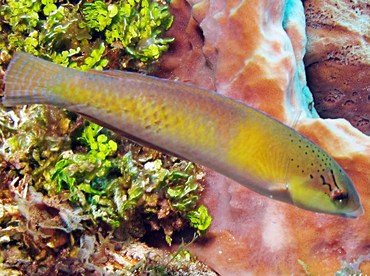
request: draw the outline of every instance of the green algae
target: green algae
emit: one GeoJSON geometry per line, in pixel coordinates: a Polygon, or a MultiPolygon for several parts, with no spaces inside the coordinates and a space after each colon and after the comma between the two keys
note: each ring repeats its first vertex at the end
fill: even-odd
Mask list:
{"type": "Polygon", "coordinates": [[[7,0],[0,7],[0,49],[1,53],[0,64],[3,68],[9,62],[10,54],[16,51],[24,51],[50,60],[66,66],[85,70],[93,68],[100,69],[108,66],[109,62],[104,56],[119,56],[122,61],[121,67],[127,66],[127,61],[148,63],[159,58],[160,54],[166,51],[173,38],[166,38],[163,33],[172,25],[173,18],[170,14],[166,3],[145,0],[127,1],[83,1],[73,4],[69,1],[43,0],[7,0]]]}
{"type": "MultiPolygon", "coordinates": [[[[198,235],[204,234],[212,221],[205,206],[198,207],[199,196],[203,188],[202,184],[203,174],[201,168],[189,162],[135,144],[73,113],[50,106],[34,105],[10,109],[0,108],[0,176],[2,180],[0,191],[0,234],[0,268],[3,272],[9,269],[14,273],[25,270],[31,273],[64,272],[63,263],[67,261],[76,264],[71,266],[86,272],[95,270],[106,273],[96,262],[100,257],[95,257],[91,250],[100,254],[108,247],[116,248],[121,243],[136,244],[137,240],[154,231],[162,233],[163,239],[171,245],[173,233],[191,226],[198,235]],[[56,262],[62,266],[53,270],[56,262]],[[85,248],[89,240],[89,249],[85,248]]],[[[171,25],[173,20],[166,3],[154,1],[81,1],[27,0],[0,2],[0,73],[4,72],[14,51],[24,51],[66,66],[83,70],[96,69],[119,69],[126,68],[143,71],[165,51],[174,39],[165,37],[164,33],[171,25]]],[[[175,259],[170,256],[171,264],[163,263],[158,258],[144,261],[139,265],[125,264],[122,272],[136,274],[142,272],[166,273],[181,266],[181,255],[184,261],[195,260],[179,250],[175,268],[170,268],[175,259]]],[[[112,270],[118,269],[112,264],[112,270]]]]}
{"type": "Polygon", "coordinates": [[[195,228],[200,235],[205,234],[205,232],[210,226],[212,222],[212,217],[209,215],[208,210],[204,205],[201,205],[197,210],[191,211],[187,214],[187,216],[190,221],[190,225],[195,228]]]}
{"type": "MultiPolygon", "coordinates": [[[[0,220],[0,232],[4,234],[0,244],[0,254],[3,258],[4,268],[15,266],[22,270],[27,269],[33,263],[45,265],[58,259],[57,252],[68,249],[65,258],[77,261],[82,243],[77,241],[81,236],[93,233],[106,237],[111,236],[120,242],[140,239],[152,231],[163,233],[163,239],[171,244],[173,234],[189,226],[194,228],[198,234],[203,234],[208,227],[211,220],[204,206],[196,207],[202,188],[203,171],[193,164],[132,143],[108,130],[85,120],[73,113],[50,106],[34,105],[9,110],[1,109],[1,130],[2,142],[0,150],[0,176],[2,180],[1,194],[0,198],[2,209],[12,210],[0,220]],[[8,260],[14,260],[19,258],[23,260],[22,265],[11,264],[8,260]],[[9,257],[9,245],[15,250],[11,253],[14,258],[9,257]],[[46,256],[54,256],[55,259],[47,259],[46,256]]],[[[150,269],[159,269],[155,262],[151,262],[150,269]]],[[[143,270],[142,265],[134,269],[143,270]]],[[[34,269],[39,272],[39,267],[34,269]]]]}
{"type": "MultiPolygon", "coordinates": [[[[156,224],[157,230],[162,228],[165,234],[170,237],[175,229],[168,221],[182,221],[179,225],[186,225],[189,217],[190,225],[196,229],[203,230],[209,227],[209,222],[205,228],[202,222],[209,219],[208,212],[203,207],[196,210],[199,194],[202,189],[201,181],[203,174],[199,168],[191,163],[138,146],[93,123],[84,121],[70,112],[48,106],[35,105],[7,113],[3,110],[3,121],[18,121],[17,126],[2,127],[3,141],[1,151],[3,157],[12,167],[16,168],[17,176],[28,180],[28,185],[32,186],[50,196],[55,196],[63,192],[71,202],[75,202],[89,214],[93,222],[103,221],[114,227],[119,227],[124,222],[129,225],[137,222],[139,216],[156,224]]],[[[143,236],[145,232],[144,226],[134,234],[138,237],[143,236]]]]}

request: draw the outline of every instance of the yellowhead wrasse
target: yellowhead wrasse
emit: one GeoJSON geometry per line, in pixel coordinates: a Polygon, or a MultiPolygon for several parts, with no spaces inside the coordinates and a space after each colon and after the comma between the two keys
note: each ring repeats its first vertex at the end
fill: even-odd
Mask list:
{"type": "Polygon", "coordinates": [[[47,104],[56,105],[78,113],[137,142],[192,161],[210,168],[261,194],[308,210],[354,218],[363,213],[359,197],[350,179],[340,166],[322,149],[296,131],[271,117],[249,106],[216,93],[195,87],[189,84],[121,71],[94,71],[84,72],[71,69],[20,52],[15,54],[8,67],[5,77],[5,91],[2,101],[4,106],[31,104],[47,104]]]}

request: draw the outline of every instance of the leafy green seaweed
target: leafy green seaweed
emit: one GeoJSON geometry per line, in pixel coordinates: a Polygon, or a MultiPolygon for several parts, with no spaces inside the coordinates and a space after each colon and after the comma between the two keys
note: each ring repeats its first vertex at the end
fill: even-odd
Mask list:
{"type": "Polygon", "coordinates": [[[23,109],[17,114],[3,113],[4,121],[12,121],[17,115],[19,123],[16,127],[3,128],[4,141],[1,151],[5,159],[18,169],[18,174],[24,178],[39,191],[44,191],[50,196],[64,194],[73,203],[83,208],[84,212],[90,215],[94,223],[104,222],[114,228],[135,229],[133,236],[142,237],[146,231],[145,225],[148,220],[154,229],[163,229],[167,242],[171,243],[172,233],[187,225],[186,221],[202,235],[210,225],[211,219],[206,208],[202,206],[196,209],[202,187],[199,181],[202,177],[202,173],[194,164],[161,154],[152,150],[133,145],[126,140],[115,136],[112,132],[93,123],[75,119],[73,114],[48,106],[34,105],[23,109]]]}
{"type": "Polygon", "coordinates": [[[0,49],[2,56],[0,60],[0,66],[6,65],[10,58],[9,53],[16,51],[24,51],[34,55],[44,57],[50,60],[68,67],[79,68],[83,70],[92,69],[102,69],[108,66],[109,62],[104,56],[110,56],[110,53],[119,53],[123,65],[128,60],[136,60],[142,62],[150,62],[159,58],[160,54],[168,49],[168,45],[174,39],[164,37],[164,33],[172,24],[173,18],[169,12],[167,5],[160,2],[145,0],[107,1],[80,1],[76,4],[72,4],[68,1],[46,0],[10,0],[0,6],[0,49]]]}
{"type": "Polygon", "coordinates": [[[190,225],[196,229],[200,235],[205,234],[205,232],[210,226],[212,222],[212,217],[209,215],[208,210],[204,205],[201,205],[197,210],[191,211],[189,212],[187,216],[190,221],[190,225]]]}

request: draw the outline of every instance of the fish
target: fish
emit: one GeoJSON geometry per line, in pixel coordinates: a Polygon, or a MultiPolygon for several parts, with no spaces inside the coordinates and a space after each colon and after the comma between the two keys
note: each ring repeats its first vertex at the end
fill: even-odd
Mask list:
{"type": "Polygon", "coordinates": [[[267,197],[284,202],[309,211],[340,216],[347,218],[356,218],[364,213],[359,196],[350,178],[334,159],[329,156],[323,149],[295,130],[270,116],[241,102],[211,91],[178,81],[163,79],[136,73],[116,70],[99,71],[91,70],[86,72],[64,67],[23,52],[16,52],[12,58],[4,77],[5,88],[1,104],[6,107],[30,104],[45,104],[58,106],[80,114],[91,120],[136,142],[191,161],[218,172],[252,190],[267,197]]]}

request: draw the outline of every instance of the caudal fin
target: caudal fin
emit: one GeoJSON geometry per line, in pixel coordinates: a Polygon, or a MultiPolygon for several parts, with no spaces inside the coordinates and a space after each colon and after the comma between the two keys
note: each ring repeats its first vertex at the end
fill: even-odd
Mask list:
{"type": "Polygon", "coordinates": [[[7,69],[4,80],[5,86],[4,95],[2,99],[3,106],[9,106],[29,104],[37,104],[50,103],[51,98],[53,98],[51,94],[53,87],[60,76],[61,71],[67,69],[56,64],[52,63],[22,52],[17,52],[13,57],[7,69]]]}

